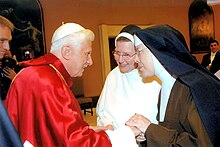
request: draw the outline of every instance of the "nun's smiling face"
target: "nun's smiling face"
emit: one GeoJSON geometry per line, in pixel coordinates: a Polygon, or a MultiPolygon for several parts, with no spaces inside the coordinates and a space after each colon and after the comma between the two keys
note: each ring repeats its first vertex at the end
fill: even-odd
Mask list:
{"type": "Polygon", "coordinates": [[[121,40],[116,42],[116,47],[114,52],[113,53],[115,59],[117,63],[120,70],[120,72],[125,73],[127,73],[131,71],[137,67],[137,65],[134,60],[135,58],[135,49],[134,45],[131,41],[125,40],[121,40]]]}
{"type": "Polygon", "coordinates": [[[141,76],[142,77],[144,78],[153,76],[155,74],[153,61],[151,52],[150,51],[142,42],[141,44],[140,44],[136,46],[137,54],[135,58],[135,62],[138,63],[138,68],[140,72],[141,76]]]}

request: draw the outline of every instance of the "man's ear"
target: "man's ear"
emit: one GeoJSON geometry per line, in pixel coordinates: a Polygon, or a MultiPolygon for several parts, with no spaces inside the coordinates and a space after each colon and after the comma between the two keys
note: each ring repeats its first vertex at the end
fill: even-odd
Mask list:
{"type": "Polygon", "coordinates": [[[72,51],[70,47],[68,46],[63,46],[61,50],[62,54],[62,57],[67,60],[69,60],[71,56],[72,53],[70,52],[72,51]]]}

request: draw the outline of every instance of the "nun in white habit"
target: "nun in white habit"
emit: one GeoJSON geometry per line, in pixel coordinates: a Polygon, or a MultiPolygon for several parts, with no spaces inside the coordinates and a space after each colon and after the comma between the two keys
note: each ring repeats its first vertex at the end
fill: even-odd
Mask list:
{"type": "MultiPolygon", "coordinates": [[[[125,65],[130,66],[127,64],[134,64],[134,57],[130,57],[129,61],[123,61],[122,66],[118,62],[119,65],[110,72],[107,77],[101,94],[98,101],[96,109],[97,115],[97,126],[110,126],[114,129],[117,129],[121,127],[125,126],[125,122],[132,116],[136,113],[141,114],[149,118],[152,122],[157,123],[156,117],[157,113],[157,104],[159,92],[161,87],[159,83],[153,78],[149,79],[142,79],[139,74],[135,65],[133,69],[123,73],[120,68],[125,68],[125,65]]],[[[135,52],[134,45],[134,41],[132,31],[131,27],[135,26],[126,26],[120,33],[116,38],[115,44],[116,48],[115,50],[124,53],[123,51],[128,51],[128,47],[127,49],[125,45],[121,51],[118,46],[119,45],[118,40],[123,37],[127,39],[121,43],[125,43],[129,41],[132,46],[133,52],[135,52]]]]}

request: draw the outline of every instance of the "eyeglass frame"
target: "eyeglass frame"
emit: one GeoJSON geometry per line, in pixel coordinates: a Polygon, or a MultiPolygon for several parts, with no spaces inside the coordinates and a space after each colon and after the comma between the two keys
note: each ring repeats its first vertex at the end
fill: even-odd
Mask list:
{"type": "Polygon", "coordinates": [[[113,50],[112,53],[114,56],[114,58],[117,54],[118,58],[117,56],[118,59],[120,56],[124,59],[127,60],[129,60],[137,54],[137,52],[136,52],[132,55],[131,55],[127,53],[120,52],[115,50],[113,50]],[[116,54],[116,52],[117,52],[117,53],[116,54]]]}

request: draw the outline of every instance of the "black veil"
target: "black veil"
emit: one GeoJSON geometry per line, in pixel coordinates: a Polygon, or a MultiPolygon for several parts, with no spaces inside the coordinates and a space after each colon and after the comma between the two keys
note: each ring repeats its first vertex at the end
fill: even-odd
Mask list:
{"type": "Polygon", "coordinates": [[[206,69],[200,65],[194,57],[190,53],[188,49],[187,45],[183,36],[180,32],[168,25],[162,25],[160,26],[155,26],[148,28],[142,30],[135,33],[141,41],[145,44],[158,60],[162,65],[172,76],[186,85],[191,89],[192,95],[201,118],[203,122],[207,132],[214,146],[220,146],[220,141],[217,140],[220,139],[220,80],[206,69]]]}

